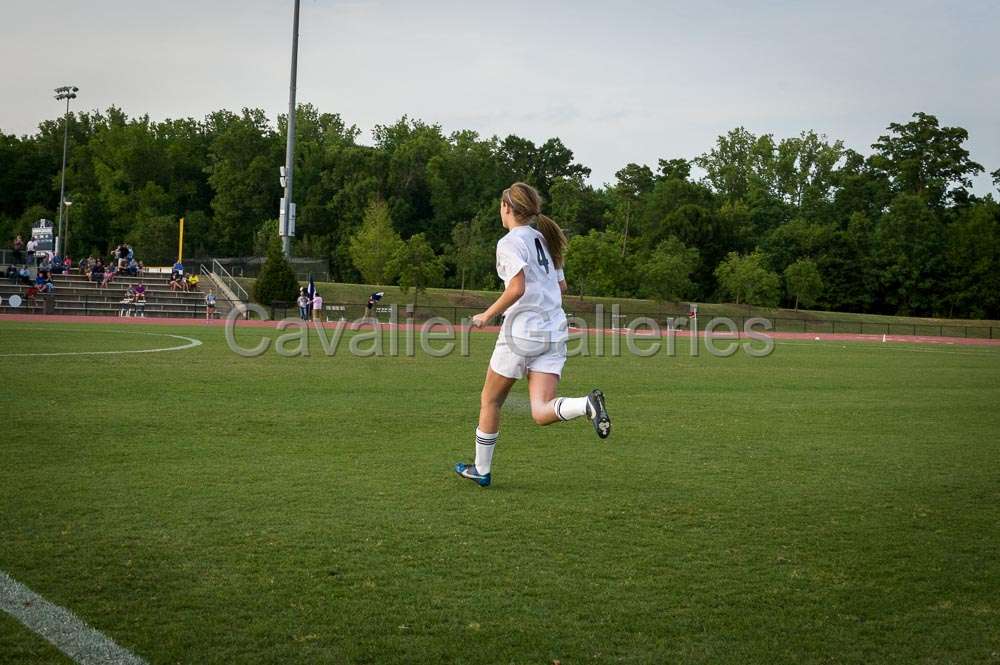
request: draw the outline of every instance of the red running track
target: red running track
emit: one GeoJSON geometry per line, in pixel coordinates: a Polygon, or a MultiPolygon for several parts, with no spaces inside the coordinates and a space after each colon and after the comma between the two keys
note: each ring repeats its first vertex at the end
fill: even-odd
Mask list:
{"type": "MultiPolygon", "coordinates": [[[[1000,347],[1000,339],[964,338],[941,336],[862,334],[839,333],[816,333],[768,332],[769,337],[779,340],[797,340],[859,342],[885,342],[915,344],[1000,347]]],[[[39,323],[150,325],[201,327],[223,327],[226,321],[219,319],[208,320],[189,318],[173,318],[167,317],[145,318],[104,316],[16,314],[0,313],[0,321],[9,321],[39,323]]],[[[237,327],[275,328],[280,321],[270,320],[239,320],[237,327]]],[[[624,329],[589,329],[590,334],[624,334],[624,329]]],[[[661,336],[671,334],[688,338],[691,331],[675,331],[662,331],[661,336]]],[[[345,324],[357,329],[355,323],[327,322],[323,326],[331,329],[345,324]]],[[[498,333],[499,327],[485,327],[473,331],[498,333]]],[[[397,324],[400,329],[406,330],[412,328],[420,329],[417,324],[397,324]]],[[[733,335],[727,333],[715,333],[712,338],[724,339],[733,335]]],[[[637,331],[638,336],[651,336],[651,331],[637,331]]],[[[387,329],[391,324],[381,323],[382,328],[387,329]]],[[[703,330],[699,335],[704,336],[703,330]]]]}

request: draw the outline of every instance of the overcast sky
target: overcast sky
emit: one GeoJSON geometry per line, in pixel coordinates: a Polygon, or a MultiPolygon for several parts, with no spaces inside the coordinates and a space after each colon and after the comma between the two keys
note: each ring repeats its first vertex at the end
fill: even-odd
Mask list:
{"type": "MultiPolygon", "coordinates": [[[[298,98],[359,126],[367,143],[373,125],[392,122],[404,114],[441,124],[446,132],[470,128],[486,136],[514,133],[539,142],[558,135],[593,172],[594,185],[612,180],[614,172],[629,161],[655,165],[658,157],[693,157],[710,148],[716,136],[738,125],[784,138],[812,128],[865,153],[888,124],[921,110],[969,130],[971,156],[990,171],[1000,166],[1000,1],[970,0],[952,3],[924,0],[863,1],[580,1],[302,0],[298,98]]],[[[147,113],[154,118],[203,116],[220,108],[262,107],[273,117],[287,109],[292,0],[189,0],[3,1],[0,13],[0,132],[33,133],[39,121],[61,113],[50,89],[69,82],[82,88],[76,108],[103,109],[115,103],[131,115],[147,113]]],[[[975,184],[980,195],[994,189],[985,173],[975,184]]]]}

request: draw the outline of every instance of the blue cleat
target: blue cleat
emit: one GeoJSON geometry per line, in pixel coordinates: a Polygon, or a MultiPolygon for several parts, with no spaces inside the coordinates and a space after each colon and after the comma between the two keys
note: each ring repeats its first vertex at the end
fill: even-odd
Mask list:
{"type": "Polygon", "coordinates": [[[475,464],[466,464],[461,462],[456,464],[455,468],[455,472],[462,477],[466,478],[475,482],[481,487],[488,487],[491,483],[491,473],[481,474],[477,471],[475,464]]]}

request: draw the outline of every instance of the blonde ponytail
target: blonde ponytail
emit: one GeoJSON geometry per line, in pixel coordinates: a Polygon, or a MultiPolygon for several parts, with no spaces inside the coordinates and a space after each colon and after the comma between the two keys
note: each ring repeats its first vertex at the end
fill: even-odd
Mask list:
{"type": "Polygon", "coordinates": [[[549,252],[557,269],[562,269],[564,265],[565,255],[568,242],[564,233],[555,221],[541,213],[542,199],[539,193],[531,186],[522,182],[516,182],[503,192],[502,199],[511,209],[516,218],[523,223],[529,223],[534,224],[538,231],[543,235],[549,252]]]}
{"type": "Polygon", "coordinates": [[[536,221],[535,224],[538,231],[543,235],[549,252],[557,269],[563,269],[564,265],[566,248],[568,243],[567,239],[564,233],[557,223],[550,218],[540,213],[535,216],[536,221]]]}

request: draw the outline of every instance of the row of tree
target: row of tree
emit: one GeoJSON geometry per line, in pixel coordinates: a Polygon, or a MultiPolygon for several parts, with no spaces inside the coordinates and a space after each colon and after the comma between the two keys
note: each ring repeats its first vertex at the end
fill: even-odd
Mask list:
{"type": "MultiPolygon", "coordinates": [[[[557,137],[538,145],[518,136],[484,138],[469,130],[446,135],[439,126],[405,118],[373,130],[371,146],[359,143],[359,129],[305,104],[297,113],[296,196],[298,212],[295,254],[328,259],[336,280],[495,289],[494,246],[502,232],[497,212],[499,192],[516,179],[535,184],[546,198],[546,210],[570,235],[567,270],[572,289],[581,294],[647,297],[663,300],[733,300],[763,305],[811,305],[851,311],[1000,317],[1000,208],[992,195],[976,197],[970,180],[985,170],[968,156],[964,128],[942,126],[932,114],[916,113],[907,123],[891,123],[866,156],[813,132],[780,139],[735,128],[695,159],[661,159],[655,167],[630,163],[617,172],[615,182],[596,188],[586,182],[590,172],[557,137]]],[[[67,189],[73,200],[69,254],[103,253],[117,241],[127,240],[147,262],[169,261],[175,250],[177,218],[185,217],[188,255],[263,255],[277,231],[278,165],[283,163],[286,118],[272,124],[261,110],[218,111],[201,121],[130,118],[113,107],[105,112],[72,114],[67,189]]],[[[55,219],[62,149],[62,119],[43,122],[33,136],[0,135],[0,232],[10,239],[39,218],[55,219]]],[[[1000,168],[991,175],[1000,187],[1000,168]]]]}

